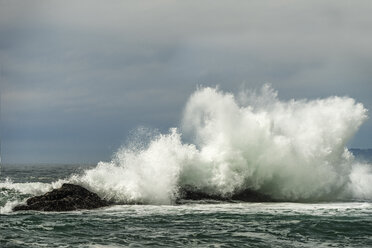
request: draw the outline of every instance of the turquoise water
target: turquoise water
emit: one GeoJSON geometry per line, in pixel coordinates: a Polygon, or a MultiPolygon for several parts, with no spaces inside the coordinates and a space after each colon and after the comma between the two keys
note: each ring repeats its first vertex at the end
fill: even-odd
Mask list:
{"type": "Polygon", "coordinates": [[[3,166],[1,174],[0,206],[2,211],[0,217],[0,247],[139,247],[143,246],[190,247],[341,247],[372,247],[372,202],[348,202],[305,204],[299,203],[234,203],[189,201],[182,205],[117,205],[99,210],[58,213],[26,212],[11,212],[11,201],[24,201],[30,194],[17,192],[16,187],[39,187],[83,170],[88,166],[74,165],[62,165],[58,166],[38,165],[16,166],[3,166]]]}

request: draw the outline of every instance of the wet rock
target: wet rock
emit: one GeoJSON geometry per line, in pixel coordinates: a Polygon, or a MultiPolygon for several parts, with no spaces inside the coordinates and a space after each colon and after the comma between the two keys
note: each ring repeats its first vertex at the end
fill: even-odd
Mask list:
{"type": "Polygon", "coordinates": [[[277,200],[275,200],[271,197],[265,194],[260,193],[256,191],[248,189],[246,189],[244,190],[233,195],[232,194],[231,200],[237,201],[254,202],[274,202],[277,200]]]}
{"type": "Polygon", "coordinates": [[[32,197],[27,200],[27,205],[18,205],[13,208],[14,211],[28,210],[47,211],[72,211],[82,209],[93,209],[103,207],[110,205],[109,202],[102,199],[96,194],[78,185],[64,183],[61,188],[55,189],[43,195],[39,196],[32,197]]]}
{"type": "Polygon", "coordinates": [[[181,192],[180,197],[178,201],[187,200],[204,200],[227,201],[233,201],[256,202],[275,202],[275,200],[269,196],[249,189],[244,190],[231,195],[225,196],[223,196],[211,193],[207,193],[192,187],[186,187],[181,190],[181,192]]]}

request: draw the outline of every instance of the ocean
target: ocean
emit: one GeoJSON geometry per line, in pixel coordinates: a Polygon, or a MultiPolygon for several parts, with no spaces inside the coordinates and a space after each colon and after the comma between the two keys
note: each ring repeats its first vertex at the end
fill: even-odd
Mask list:
{"type": "Polygon", "coordinates": [[[276,203],[210,202],[190,201],[181,205],[118,205],[96,210],[87,210],[72,212],[53,213],[33,212],[13,212],[3,208],[7,201],[24,199],[31,196],[10,188],[5,184],[12,184],[18,187],[26,186],[24,182],[33,183],[49,183],[83,170],[88,166],[74,165],[4,165],[1,172],[1,186],[0,205],[3,211],[0,216],[0,247],[139,247],[146,246],[155,247],[159,246],[172,247],[330,247],[372,247],[372,202],[337,202],[303,203],[282,202],[276,203]]]}
{"type": "Polygon", "coordinates": [[[220,247],[372,247],[372,169],[371,150],[347,149],[346,144],[366,119],[366,110],[362,105],[347,97],[332,97],[324,99],[280,101],[271,87],[264,87],[261,93],[243,93],[238,96],[223,92],[215,88],[200,88],[192,95],[186,105],[180,128],[171,128],[167,134],[140,127],[113,156],[111,161],[90,165],[75,164],[59,165],[46,164],[2,165],[0,169],[0,247],[7,247],[220,247]],[[65,212],[11,211],[14,206],[24,202],[29,196],[40,195],[60,186],[66,182],[80,185],[115,204],[101,209],[65,212]],[[247,189],[269,196],[276,201],[261,203],[251,203],[236,201],[190,200],[178,201],[182,190],[188,186],[206,194],[227,197],[247,189]]]}
{"type": "Polygon", "coordinates": [[[11,212],[3,208],[7,201],[27,198],[31,194],[23,194],[16,190],[6,186],[7,182],[21,188],[25,182],[31,183],[49,183],[68,176],[73,173],[78,173],[88,167],[80,165],[4,165],[1,172],[1,186],[0,205],[3,211],[0,216],[0,247],[139,247],[146,246],[185,247],[345,247],[372,247],[372,202],[337,202],[303,203],[280,202],[276,203],[210,202],[190,201],[181,205],[118,205],[96,210],[87,210],[72,212],[53,213],[33,212],[11,212]]]}

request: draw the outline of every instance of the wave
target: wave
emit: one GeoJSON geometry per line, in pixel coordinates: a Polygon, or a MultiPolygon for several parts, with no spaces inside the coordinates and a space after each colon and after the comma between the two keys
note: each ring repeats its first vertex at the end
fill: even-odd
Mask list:
{"type": "MultiPolygon", "coordinates": [[[[120,203],[171,204],[178,199],[183,188],[190,187],[204,193],[224,197],[228,197],[247,189],[267,195],[276,200],[291,201],[307,201],[372,200],[372,176],[371,165],[357,162],[346,147],[347,143],[367,118],[367,110],[352,98],[332,96],[324,99],[308,100],[304,99],[284,101],[279,99],[276,91],[266,84],[260,91],[243,91],[236,95],[211,87],[200,88],[190,96],[185,108],[181,128],[170,128],[169,133],[163,134],[141,128],[133,139],[117,151],[110,162],[100,162],[95,168],[87,170],[78,175],[73,175],[66,181],[81,185],[95,192],[103,198],[120,203]]],[[[51,187],[55,187],[61,183],[56,182],[51,187]]]]}

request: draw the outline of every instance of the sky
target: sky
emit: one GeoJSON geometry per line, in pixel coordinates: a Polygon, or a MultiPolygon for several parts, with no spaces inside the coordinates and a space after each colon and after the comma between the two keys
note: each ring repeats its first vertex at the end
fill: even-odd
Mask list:
{"type": "MultiPolygon", "coordinates": [[[[140,125],[164,132],[179,124],[186,101],[199,85],[218,86],[223,90],[236,93],[244,87],[255,89],[268,82],[277,90],[281,99],[316,99],[335,95],[351,97],[364,104],[367,109],[372,109],[372,5],[370,1],[321,0],[307,1],[290,0],[260,1],[230,0],[174,1],[167,0],[151,1],[132,0],[86,1],[37,1],[0,0],[1,131],[2,159],[4,163],[93,163],[110,160],[112,155],[140,125]]],[[[372,148],[372,121],[370,117],[347,146],[356,148],[372,148]]]]}

